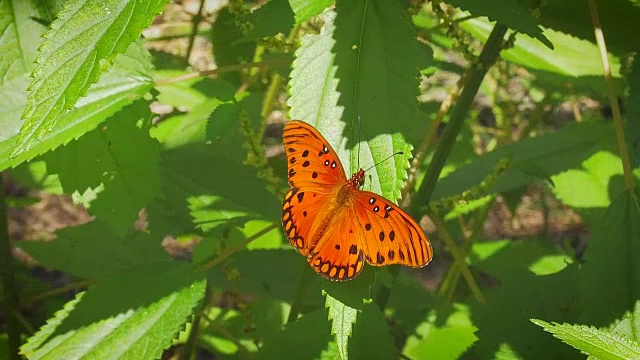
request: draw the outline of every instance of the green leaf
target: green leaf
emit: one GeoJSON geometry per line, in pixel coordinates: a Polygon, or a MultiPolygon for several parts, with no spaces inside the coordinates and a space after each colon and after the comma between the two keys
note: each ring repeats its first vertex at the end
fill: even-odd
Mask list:
{"type": "Polygon", "coordinates": [[[153,136],[169,149],[193,143],[203,143],[209,138],[214,143],[221,142],[220,138],[224,133],[237,118],[237,108],[234,94],[236,90],[233,85],[223,80],[217,80],[208,79],[201,82],[197,87],[204,90],[196,92],[204,98],[193,105],[187,113],[169,117],[150,130],[153,136]],[[235,111],[232,116],[222,118],[220,107],[232,107],[235,111]]]}
{"type": "Polygon", "coordinates": [[[271,0],[247,16],[245,19],[253,24],[253,28],[245,34],[242,41],[254,41],[267,36],[272,36],[281,33],[287,35],[292,28],[295,22],[294,13],[290,5],[288,0],[271,0]]]}
{"type": "Polygon", "coordinates": [[[324,11],[329,6],[334,3],[334,0],[288,0],[291,8],[295,14],[295,24],[297,25],[302,23],[314,16],[318,15],[324,11]]]}
{"type": "Polygon", "coordinates": [[[623,171],[620,158],[608,151],[601,151],[594,154],[582,163],[583,169],[570,169],[552,177],[554,185],[553,192],[564,204],[574,207],[581,208],[605,208],[611,203],[611,199],[623,189],[623,185],[622,181],[616,182],[616,178],[622,180],[623,171]],[[589,194],[589,196],[584,196],[584,194],[589,194]]]}
{"type": "MultiPolygon", "coordinates": [[[[192,111],[195,106],[207,100],[207,89],[220,80],[203,77],[176,82],[170,82],[154,88],[158,90],[157,101],[162,104],[173,106],[181,110],[184,109],[192,111]]],[[[161,69],[163,70],[155,69],[153,73],[154,80],[159,83],[185,75],[189,73],[187,70],[161,69]]],[[[163,124],[167,119],[157,125],[163,124]]]]}
{"type": "Polygon", "coordinates": [[[561,344],[543,333],[528,320],[532,317],[547,317],[569,322],[575,321],[578,317],[577,266],[567,264],[569,257],[560,253],[545,241],[516,241],[485,242],[474,244],[469,258],[474,269],[484,272],[495,278],[499,283],[495,288],[485,290],[486,304],[470,303],[472,323],[479,329],[475,334],[478,340],[468,352],[471,357],[484,357],[488,354],[517,354],[517,358],[573,358],[577,355],[574,350],[561,344]]]}
{"type": "MultiPolygon", "coordinates": [[[[384,315],[375,303],[369,302],[364,304],[362,312],[358,316],[358,320],[353,326],[352,337],[349,343],[349,351],[352,355],[352,358],[357,358],[372,359],[376,358],[383,359],[397,359],[399,354],[394,344],[394,340],[389,331],[389,326],[386,321],[384,315]]],[[[346,357],[341,358],[346,360],[346,357]]]]}
{"type": "Polygon", "coordinates": [[[331,333],[334,334],[338,346],[340,357],[343,359],[348,359],[348,349],[349,337],[352,333],[352,327],[357,318],[357,309],[348,306],[327,294],[326,297],[326,303],[325,305],[328,310],[329,316],[329,320],[332,320],[331,333]]]}
{"type": "Polygon", "coordinates": [[[27,2],[20,1],[16,2],[4,1],[0,3],[0,28],[3,29],[0,33],[0,52],[2,55],[2,61],[0,61],[0,86],[11,80],[18,77],[22,77],[33,70],[35,64],[32,62],[36,57],[37,48],[41,42],[41,38],[47,28],[32,19],[33,18],[41,18],[51,21],[50,14],[56,10],[52,8],[45,2],[27,2]]]}
{"type": "MultiPolygon", "coordinates": [[[[215,267],[208,272],[209,285],[214,289],[231,290],[257,297],[266,297],[288,302],[295,297],[304,266],[308,267],[305,258],[292,249],[284,250],[258,250],[238,252],[224,262],[222,266],[215,267]]],[[[322,300],[320,296],[319,277],[314,276],[308,278],[310,282],[304,301],[306,306],[322,306],[322,300]]]]}
{"type": "Polygon", "coordinates": [[[380,0],[337,1],[334,38],[335,64],[337,68],[336,76],[339,80],[336,90],[341,94],[337,104],[344,107],[342,119],[347,125],[343,136],[347,137],[347,145],[356,150],[359,129],[366,142],[360,144],[360,151],[351,151],[348,163],[342,158],[344,167],[353,173],[361,167],[365,169],[399,151],[404,152],[403,156],[394,156],[378,165],[371,173],[372,190],[394,201],[399,198],[412,148],[403,134],[410,134],[420,123],[420,114],[417,100],[420,72],[430,60],[430,52],[417,41],[415,29],[400,2],[380,0]],[[361,126],[354,122],[359,116],[362,120],[361,126]]]}
{"type": "Polygon", "coordinates": [[[610,328],[610,330],[616,333],[621,334],[626,336],[630,339],[636,342],[640,342],[640,299],[635,304],[634,308],[630,311],[625,314],[619,321],[614,322],[610,328]]]}
{"type": "Polygon", "coordinates": [[[629,359],[640,358],[640,343],[630,340],[626,336],[584,325],[579,325],[551,323],[536,319],[530,319],[533,323],[541,327],[555,337],[572,346],[586,354],[602,359],[629,359]]]}
{"type": "MultiPolygon", "coordinates": [[[[461,193],[482,183],[497,168],[501,161],[508,161],[508,167],[502,173],[495,182],[487,184],[487,190],[480,195],[495,193],[500,193],[533,183],[570,168],[574,167],[596,151],[614,147],[613,130],[611,126],[597,123],[584,123],[579,125],[569,126],[556,132],[544,134],[536,137],[524,139],[516,143],[504,145],[487,154],[475,159],[470,163],[459,168],[439,181],[434,192],[434,198],[446,197],[461,193]]],[[[465,144],[459,144],[455,146],[464,146],[465,144]]]]}
{"type": "Polygon", "coordinates": [[[411,128],[417,124],[419,112],[417,103],[419,70],[429,57],[416,40],[414,30],[397,2],[376,1],[338,2],[336,10],[337,18],[332,11],[324,14],[325,24],[320,35],[308,35],[303,38],[301,47],[297,51],[291,74],[291,96],[288,102],[291,108],[291,117],[310,123],[322,133],[337,152],[347,172],[351,173],[385,159],[397,151],[405,152],[403,157],[395,156],[367,172],[372,178],[368,183],[371,190],[393,200],[397,199],[405,176],[411,147],[401,133],[409,133],[411,128]],[[359,132],[367,139],[359,144],[354,140],[360,137],[359,132]],[[362,119],[362,126],[353,123],[359,115],[362,119]],[[351,149],[361,149],[359,154],[351,149]]]}
{"type": "Polygon", "coordinates": [[[139,128],[135,122],[140,119],[146,120],[150,118],[149,102],[141,100],[116,113],[104,126],[93,131],[57,150],[47,157],[48,172],[58,174],[65,192],[70,193],[77,191],[84,193],[87,188],[94,188],[101,184],[105,187],[92,203],[89,211],[99,217],[118,234],[124,234],[137,218],[140,210],[159,194],[159,146],[149,135],[148,130],[139,128]]]}
{"type": "Polygon", "coordinates": [[[46,34],[44,43],[40,46],[37,66],[33,73],[34,81],[29,85],[30,92],[23,116],[25,120],[11,157],[15,157],[28,150],[54,128],[61,128],[60,124],[56,125],[59,116],[74,106],[78,100],[111,64],[119,54],[124,53],[132,42],[139,38],[142,30],[150,24],[154,16],[160,12],[167,0],[146,1],[134,0],[126,1],[106,0],[104,1],[69,1],[51,26],[51,30],[46,34]]]}
{"type": "MultiPolygon", "coordinates": [[[[193,227],[185,228],[185,220],[190,219],[204,231],[209,231],[216,227],[225,225],[230,221],[242,223],[252,219],[268,219],[274,222],[280,221],[279,200],[267,190],[264,181],[258,178],[254,169],[235,161],[213,157],[208,149],[195,146],[185,146],[162,153],[161,187],[164,198],[155,200],[150,210],[150,222],[154,224],[167,221],[178,224],[179,229],[187,230],[193,227]],[[220,170],[224,168],[224,176],[220,175],[220,170]],[[237,179],[230,183],[229,179],[237,179]],[[208,164],[204,168],[201,164],[208,164]]],[[[172,231],[169,233],[180,234],[181,232],[172,231]]],[[[164,226],[168,224],[158,224],[164,226]]]]}
{"type": "Polygon", "coordinates": [[[538,40],[550,49],[554,50],[554,44],[545,37],[543,30],[539,27],[535,18],[528,9],[524,8],[521,2],[514,0],[498,0],[484,1],[480,2],[467,0],[447,0],[446,2],[452,5],[468,11],[474,15],[486,16],[492,21],[496,21],[502,23],[519,32],[527,35],[538,40]]]}
{"type": "MultiPolygon", "coordinates": [[[[244,37],[243,30],[238,21],[238,16],[230,11],[228,6],[218,12],[216,19],[212,26],[210,35],[213,51],[213,55],[215,62],[218,67],[229,65],[252,62],[256,46],[256,42],[243,42],[239,41],[244,37]]],[[[234,84],[240,85],[241,80],[241,73],[234,72],[220,74],[219,78],[234,84]]]]}
{"type": "MultiPolygon", "coordinates": [[[[632,35],[640,32],[640,24],[634,20],[640,18],[640,7],[637,1],[619,0],[610,0],[597,3],[598,16],[606,38],[607,48],[621,54],[638,50],[640,46],[640,39],[632,35]]],[[[541,25],[571,34],[579,38],[595,43],[595,37],[589,7],[582,0],[563,0],[565,1],[544,3],[541,9],[539,20],[541,25]]],[[[551,39],[555,46],[556,43],[551,39]]]]}
{"type": "MultiPolygon", "coordinates": [[[[572,36],[550,29],[545,29],[545,34],[554,45],[553,50],[537,41],[526,37],[517,37],[513,48],[501,52],[501,57],[508,61],[524,67],[567,77],[562,79],[566,81],[574,81],[576,77],[595,76],[601,77],[603,72],[598,47],[594,43],[576,38],[572,36]]],[[[493,26],[485,19],[477,18],[462,22],[460,26],[481,40],[487,40],[493,26]]],[[[617,57],[610,56],[612,75],[620,78],[620,62],[617,57]]],[[[601,86],[605,85],[603,80],[601,86]]]]}
{"type": "Polygon", "coordinates": [[[133,232],[124,237],[114,234],[109,227],[98,220],[74,227],[65,228],[58,231],[56,239],[52,241],[24,241],[19,243],[20,247],[35,258],[42,265],[50,269],[55,269],[80,278],[93,279],[102,278],[120,270],[139,264],[153,261],[168,260],[169,257],[160,244],[162,239],[139,232],[133,232]]]}
{"type": "Polygon", "coordinates": [[[640,167],[640,57],[636,56],[631,67],[631,72],[629,75],[627,80],[629,84],[629,94],[625,103],[627,110],[627,116],[628,120],[626,123],[625,135],[630,154],[631,165],[635,168],[640,167]]]}
{"type": "Polygon", "coordinates": [[[158,358],[183,327],[204,296],[205,282],[201,280],[193,280],[191,275],[192,269],[174,262],[160,262],[140,267],[130,268],[110,279],[91,287],[85,294],[70,302],[21,347],[21,352],[31,359],[88,358],[112,358],[125,359],[158,358]]]}
{"type": "MultiPolygon", "coordinates": [[[[54,128],[44,133],[42,138],[28,150],[13,158],[9,156],[18,138],[17,127],[8,132],[3,133],[7,140],[0,142],[0,170],[15,166],[68,142],[95,128],[100,123],[119,110],[144,94],[151,88],[152,84],[148,54],[140,44],[136,43],[131,45],[127,52],[116,59],[114,66],[104,75],[98,83],[93,85],[86,97],[77,103],[74,109],[60,116],[54,128]]],[[[16,124],[16,104],[22,107],[26,104],[26,88],[20,87],[25,83],[19,80],[20,85],[13,85],[9,91],[11,98],[6,100],[12,105],[8,113],[2,115],[0,119],[4,121],[9,120],[16,124]]],[[[7,94],[4,87],[1,95],[7,94]]]]}
{"type": "Polygon", "coordinates": [[[287,324],[283,330],[275,334],[271,340],[263,345],[257,355],[257,359],[280,359],[284,358],[305,359],[313,359],[321,357],[320,355],[328,346],[331,340],[331,332],[329,324],[327,320],[327,313],[325,309],[319,309],[310,313],[306,314],[294,322],[287,324]],[[313,333],[311,341],[309,335],[313,333]]]}
{"type": "MultiPolygon", "coordinates": [[[[212,306],[203,309],[206,317],[212,320],[211,322],[207,321],[207,326],[199,329],[199,334],[198,345],[218,355],[232,355],[237,354],[241,358],[246,357],[257,351],[257,345],[255,342],[255,333],[247,328],[255,325],[245,320],[251,315],[244,316],[245,311],[241,312],[233,309],[212,306]],[[225,331],[219,331],[222,327],[225,331]]],[[[188,333],[189,327],[184,332],[188,333]]]]}
{"type": "Polygon", "coordinates": [[[604,326],[619,318],[626,312],[634,308],[636,302],[640,297],[640,261],[636,258],[640,251],[640,206],[637,194],[626,190],[615,198],[602,217],[593,225],[580,274],[580,284],[584,318],[579,321],[599,326],[604,326]]]}
{"type": "Polygon", "coordinates": [[[425,321],[418,326],[415,331],[415,335],[410,336],[407,340],[403,352],[408,358],[421,359],[431,358],[438,359],[457,359],[474,343],[479,339],[473,334],[478,330],[472,323],[468,307],[461,304],[443,304],[442,306],[430,309],[425,321]]]}

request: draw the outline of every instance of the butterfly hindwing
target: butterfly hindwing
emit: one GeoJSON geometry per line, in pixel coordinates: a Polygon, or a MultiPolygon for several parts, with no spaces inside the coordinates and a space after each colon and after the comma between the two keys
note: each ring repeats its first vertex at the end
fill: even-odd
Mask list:
{"type": "Polygon", "coordinates": [[[300,188],[309,187],[316,187],[324,185],[335,185],[345,183],[347,180],[343,167],[336,153],[324,137],[315,129],[310,125],[301,121],[293,120],[286,123],[284,128],[283,135],[284,146],[288,164],[288,180],[291,187],[296,187],[300,188]]]}
{"type": "Polygon", "coordinates": [[[374,193],[366,191],[358,191],[355,196],[354,207],[355,217],[364,233],[366,240],[363,246],[365,258],[370,265],[379,266],[398,264],[413,267],[421,267],[427,265],[432,258],[433,252],[430,242],[421,227],[403,210],[388,200],[374,193]]]}
{"type": "Polygon", "coordinates": [[[362,271],[364,264],[364,252],[362,247],[363,237],[363,233],[357,226],[353,210],[349,208],[342,208],[332,219],[332,225],[327,227],[321,239],[314,248],[307,260],[317,273],[331,280],[336,280],[340,281],[353,279],[362,271]]]}

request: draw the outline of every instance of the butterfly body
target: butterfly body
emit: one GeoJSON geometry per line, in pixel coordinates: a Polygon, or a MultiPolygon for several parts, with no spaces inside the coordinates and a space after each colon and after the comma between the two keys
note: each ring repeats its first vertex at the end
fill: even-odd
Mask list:
{"type": "Polygon", "coordinates": [[[348,280],[357,276],[362,270],[365,261],[377,267],[396,263],[417,268],[425,265],[432,259],[432,250],[428,239],[417,223],[405,212],[390,201],[375,193],[360,190],[364,183],[365,172],[362,168],[348,179],[337,155],[321,134],[311,126],[303,122],[293,120],[286,124],[283,136],[288,163],[288,178],[291,188],[284,199],[282,221],[284,230],[290,242],[306,259],[316,272],[332,280],[348,280]]]}

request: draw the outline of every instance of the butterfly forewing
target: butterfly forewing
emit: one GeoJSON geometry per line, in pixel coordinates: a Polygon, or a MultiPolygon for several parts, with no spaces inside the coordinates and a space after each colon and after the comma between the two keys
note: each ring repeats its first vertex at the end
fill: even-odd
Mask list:
{"type": "Polygon", "coordinates": [[[312,239],[311,233],[313,225],[316,224],[316,220],[323,211],[323,206],[327,203],[329,194],[323,192],[317,188],[311,189],[294,187],[288,191],[283,202],[282,215],[282,222],[285,233],[291,244],[303,255],[307,256],[315,245],[311,243],[312,239]]]}
{"type": "Polygon", "coordinates": [[[287,157],[288,165],[288,180],[291,187],[314,187],[330,185],[336,185],[345,183],[347,179],[343,168],[337,155],[330,145],[326,140],[319,132],[309,125],[300,121],[292,120],[285,124],[283,135],[284,146],[287,157]]]}
{"type": "Polygon", "coordinates": [[[354,209],[359,225],[364,231],[364,235],[367,240],[363,247],[365,257],[368,263],[377,266],[381,266],[393,264],[400,264],[412,267],[421,267],[427,265],[432,258],[433,252],[430,242],[421,227],[404,211],[390,201],[374,193],[365,191],[358,191],[355,195],[354,209]]]}

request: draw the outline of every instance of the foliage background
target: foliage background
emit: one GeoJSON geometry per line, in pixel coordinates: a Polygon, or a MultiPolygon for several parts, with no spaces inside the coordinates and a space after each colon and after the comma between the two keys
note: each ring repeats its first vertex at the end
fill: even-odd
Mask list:
{"type": "Polygon", "coordinates": [[[476,1],[327,0],[211,1],[0,1],[0,170],[4,172],[0,218],[0,276],[2,288],[0,352],[31,359],[112,358],[512,358],[631,358],[640,356],[640,207],[636,185],[640,155],[640,63],[637,58],[640,9],[636,0],[558,2],[476,1]],[[324,134],[350,172],[368,167],[399,150],[405,152],[367,171],[367,188],[402,204],[427,230],[436,251],[433,263],[421,270],[367,267],[357,279],[343,283],[328,282],[316,275],[282,235],[279,206],[288,182],[280,137],[282,124],[289,118],[308,121],[324,134]],[[62,210],[69,214],[53,225],[38,222],[62,210]],[[605,51],[610,72],[605,71],[601,51],[605,51]],[[601,27],[607,45],[595,38],[601,27]]]}

